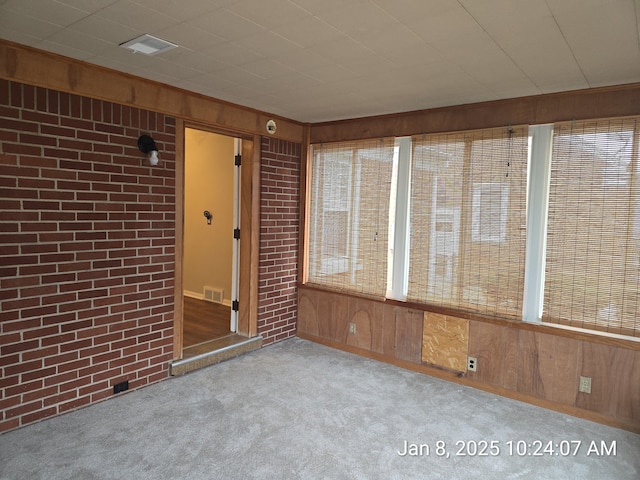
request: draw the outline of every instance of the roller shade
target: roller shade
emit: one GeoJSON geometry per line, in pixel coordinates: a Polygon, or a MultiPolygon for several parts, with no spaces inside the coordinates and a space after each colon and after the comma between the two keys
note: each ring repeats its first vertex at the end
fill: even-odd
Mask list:
{"type": "Polygon", "coordinates": [[[372,140],[313,145],[310,164],[311,179],[310,184],[309,207],[308,283],[343,290],[377,296],[385,296],[387,285],[389,211],[393,164],[394,139],[377,139],[372,140]]]}
{"type": "Polygon", "coordinates": [[[543,311],[543,321],[634,336],[640,336],[640,324],[638,318],[640,303],[640,204],[638,153],[638,118],[569,122],[555,125],[554,134],[549,202],[545,293],[543,311]]]}
{"type": "Polygon", "coordinates": [[[411,185],[409,280],[408,299],[415,301],[444,306],[490,315],[521,318],[526,239],[527,127],[505,128],[458,133],[417,136],[413,137],[411,185]]]}

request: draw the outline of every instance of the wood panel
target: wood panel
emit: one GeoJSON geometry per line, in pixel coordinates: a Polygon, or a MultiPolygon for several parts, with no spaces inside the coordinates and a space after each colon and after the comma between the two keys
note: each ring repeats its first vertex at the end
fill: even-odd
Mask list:
{"type": "MultiPolygon", "coordinates": [[[[468,355],[478,358],[478,370],[460,376],[428,365],[429,353],[423,354],[423,335],[433,322],[425,319],[424,311],[404,306],[399,302],[377,300],[324,291],[318,288],[299,286],[298,336],[397,365],[566,413],[640,432],[640,352],[636,342],[615,340],[613,344],[594,335],[576,334],[575,338],[565,329],[514,322],[501,322],[470,318],[460,318],[468,323],[468,355]],[[577,393],[580,375],[592,377],[592,394],[577,393]],[[359,338],[348,335],[348,322],[355,320],[357,329],[363,336],[359,338]]],[[[443,352],[433,351],[437,355],[447,355],[443,352]]],[[[449,312],[446,317],[456,317],[449,312]]]]}
{"type": "Polygon", "coordinates": [[[300,143],[303,139],[303,124],[294,121],[162,84],[87,63],[0,39],[0,77],[23,83],[141,108],[203,123],[208,125],[225,127],[247,134],[266,134],[266,122],[273,117],[279,125],[275,137],[300,143]]]}
{"type": "Polygon", "coordinates": [[[176,122],[176,140],[175,185],[175,258],[174,289],[174,313],[173,336],[173,361],[182,358],[183,344],[183,259],[184,237],[184,180],[185,125],[183,121],[179,119],[176,122]]]}
{"type": "Polygon", "coordinates": [[[467,372],[467,367],[469,329],[469,320],[433,313],[425,312],[422,345],[422,361],[437,366],[460,372],[467,372]]]}
{"type": "MultiPolygon", "coordinates": [[[[582,343],[571,339],[542,334],[535,334],[536,355],[543,391],[543,398],[555,402],[573,405],[575,403],[578,389],[581,366],[580,360],[582,343]]],[[[520,376],[528,375],[526,371],[521,371],[520,376]]],[[[519,356],[523,355],[521,350],[519,356]]]]}
{"type": "Polygon", "coordinates": [[[252,337],[257,335],[257,322],[259,254],[260,166],[259,136],[252,139],[242,139],[242,165],[240,171],[241,182],[240,203],[240,245],[239,294],[238,333],[245,336],[252,337]]]}
{"type": "Polygon", "coordinates": [[[626,418],[640,419],[640,355],[636,352],[630,350],[595,344],[584,344],[582,350],[581,375],[592,378],[592,389],[591,394],[578,394],[576,406],[594,411],[599,411],[611,416],[626,418]]]}
{"type": "Polygon", "coordinates": [[[517,368],[519,359],[518,350],[518,338],[519,330],[515,328],[505,328],[488,323],[478,322],[471,322],[469,334],[469,356],[477,357],[477,372],[467,372],[470,377],[480,382],[515,390],[517,386],[517,368]]]}
{"type": "Polygon", "coordinates": [[[297,326],[297,333],[303,332],[315,336],[319,336],[319,326],[317,301],[318,293],[314,291],[305,291],[305,295],[299,295],[298,303],[297,326]]]}
{"type": "Polygon", "coordinates": [[[397,309],[395,313],[395,358],[408,361],[415,363],[421,363],[422,351],[422,342],[423,322],[424,316],[423,312],[411,309],[397,309]]]}
{"type": "Polygon", "coordinates": [[[627,116],[640,114],[640,84],[636,83],[627,85],[589,89],[455,106],[372,117],[312,124],[310,142],[316,143],[396,136],[406,136],[415,134],[459,131],[510,125],[533,124],[540,124],[581,119],[627,116]]]}

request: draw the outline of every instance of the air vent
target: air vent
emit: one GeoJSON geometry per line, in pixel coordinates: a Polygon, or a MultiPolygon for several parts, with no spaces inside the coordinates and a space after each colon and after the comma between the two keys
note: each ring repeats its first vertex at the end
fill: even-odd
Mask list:
{"type": "Polygon", "coordinates": [[[223,289],[206,286],[205,285],[203,293],[203,299],[210,302],[217,303],[223,303],[223,289]]]}
{"type": "Polygon", "coordinates": [[[177,47],[178,45],[172,43],[150,35],[145,34],[141,36],[124,43],[120,44],[121,47],[129,49],[136,53],[142,53],[148,55],[154,55],[177,47]]]}

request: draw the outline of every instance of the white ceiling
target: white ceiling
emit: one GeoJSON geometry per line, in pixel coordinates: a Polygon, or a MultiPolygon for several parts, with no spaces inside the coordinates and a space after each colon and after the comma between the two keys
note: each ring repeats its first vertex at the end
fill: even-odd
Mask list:
{"type": "Polygon", "coordinates": [[[0,38],[39,48],[303,122],[318,122],[586,88],[640,82],[640,0],[0,0],[0,38]],[[136,54],[117,46],[146,32],[179,45],[176,49],[154,56],[136,54]]]}

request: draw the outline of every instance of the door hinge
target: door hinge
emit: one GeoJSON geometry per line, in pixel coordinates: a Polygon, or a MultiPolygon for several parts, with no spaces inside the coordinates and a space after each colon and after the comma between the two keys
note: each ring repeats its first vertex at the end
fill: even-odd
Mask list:
{"type": "Polygon", "coordinates": [[[235,156],[235,166],[241,166],[241,163],[242,155],[238,154],[236,155],[235,156]]]}
{"type": "Polygon", "coordinates": [[[232,310],[237,312],[239,309],[239,302],[238,300],[234,300],[232,303],[232,310]]]}
{"type": "Polygon", "coordinates": [[[235,228],[233,234],[233,238],[236,239],[240,239],[240,230],[239,228],[235,228]]]}

